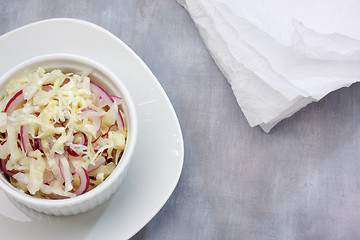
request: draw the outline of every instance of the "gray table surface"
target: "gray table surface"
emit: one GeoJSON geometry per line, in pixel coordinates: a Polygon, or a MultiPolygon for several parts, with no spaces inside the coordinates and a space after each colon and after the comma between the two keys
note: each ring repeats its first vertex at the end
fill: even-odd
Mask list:
{"type": "MultiPolygon", "coordinates": [[[[256,128],[250,128],[238,105],[230,87],[209,54],[187,12],[174,0],[153,1],[149,0],[51,1],[16,1],[0,0],[0,35],[26,24],[45,19],[57,17],[69,17],[83,19],[99,25],[113,33],[131,47],[151,69],[167,93],[177,113],[184,137],[185,153],[183,172],[175,191],[162,209],[133,239],[360,239],[360,178],[359,174],[360,136],[360,116],[359,112],[360,84],[331,93],[318,103],[312,104],[276,126],[269,135],[256,128]]],[[[0,56],[2,62],[7,57],[0,56]]]]}

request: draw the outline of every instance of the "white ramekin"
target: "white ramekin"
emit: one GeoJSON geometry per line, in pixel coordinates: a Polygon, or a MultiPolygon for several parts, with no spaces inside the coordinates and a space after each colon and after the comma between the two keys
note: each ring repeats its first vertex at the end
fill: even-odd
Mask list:
{"type": "Polygon", "coordinates": [[[104,66],[95,61],[81,56],[70,54],[50,54],[36,57],[28,60],[17,65],[0,78],[0,98],[3,94],[3,89],[9,80],[23,76],[35,71],[39,66],[46,70],[59,69],[69,72],[78,73],[89,70],[91,71],[90,77],[93,82],[101,86],[106,90],[113,94],[122,96],[124,100],[124,110],[127,120],[128,131],[126,147],[118,165],[106,180],[98,186],[88,192],[73,198],[56,200],[48,199],[41,199],[31,196],[20,191],[11,185],[0,169],[0,187],[6,194],[9,198],[17,201],[26,206],[39,212],[54,215],[72,215],[87,211],[94,208],[102,203],[115,193],[123,181],[128,171],[134,149],[136,143],[137,131],[137,117],[134,103],[128,90],[117,76],[104,66]]]}

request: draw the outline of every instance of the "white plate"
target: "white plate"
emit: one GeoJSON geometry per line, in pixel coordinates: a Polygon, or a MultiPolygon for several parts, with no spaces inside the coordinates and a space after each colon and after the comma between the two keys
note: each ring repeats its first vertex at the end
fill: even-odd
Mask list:
{"type": "Polygon", "coordinates": [[[148,68],[134,52],[116,37],[107,31],[93,24],[79,20],[71,19],[52,19],[31,24],[8,33],[0,37],[0,75],[21,61],[40,55],[50,53],[71,53],[81,55],[95,60],[105,65],[116,74],[126,85],[133,97],[137,110],[139,121],[139,133],[132,166],[123,184],[115,195],[101,206],[87,213],[68,217],[57,217],[44,215],[16,206],[8,200],[4,193],[0,191],[0,219],[1,239],[47,239],[127,239],[135,234],[152,219],[165,203],[173,191],[179,179],[182,170],[184,149],[181,130],[174,110],[162,87],[148,68]]]}

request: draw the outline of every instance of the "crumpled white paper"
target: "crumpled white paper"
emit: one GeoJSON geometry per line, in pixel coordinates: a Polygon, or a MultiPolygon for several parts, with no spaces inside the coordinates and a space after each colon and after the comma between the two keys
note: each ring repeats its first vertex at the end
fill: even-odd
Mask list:
{"type": "Polygon", "coordinates": [[[251,127],[258,125],[266,132],[283,119],[290,116],[313,101],[318,101],[330,92],[349,85],[360,80],[360,0],[286,0],[178,0],[188,11],[195,23],[210,53],[224,75],[231,85],[238,102],[251,127]]]}

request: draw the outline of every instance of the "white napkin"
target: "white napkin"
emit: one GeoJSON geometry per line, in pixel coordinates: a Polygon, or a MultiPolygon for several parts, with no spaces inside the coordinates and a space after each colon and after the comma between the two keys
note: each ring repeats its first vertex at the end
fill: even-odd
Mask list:
{"type": "Polygon", "coordinates": [[[188,11],[195,23],[210,53],[224,75],[231,85],[238,102],[251,127],[258,125],[268,133],[274,125],[314,101],[318,101],[330,92],[346,86],[360,80],[360,0],[354,0],[266,0],[178,0],[188,11]]]}

